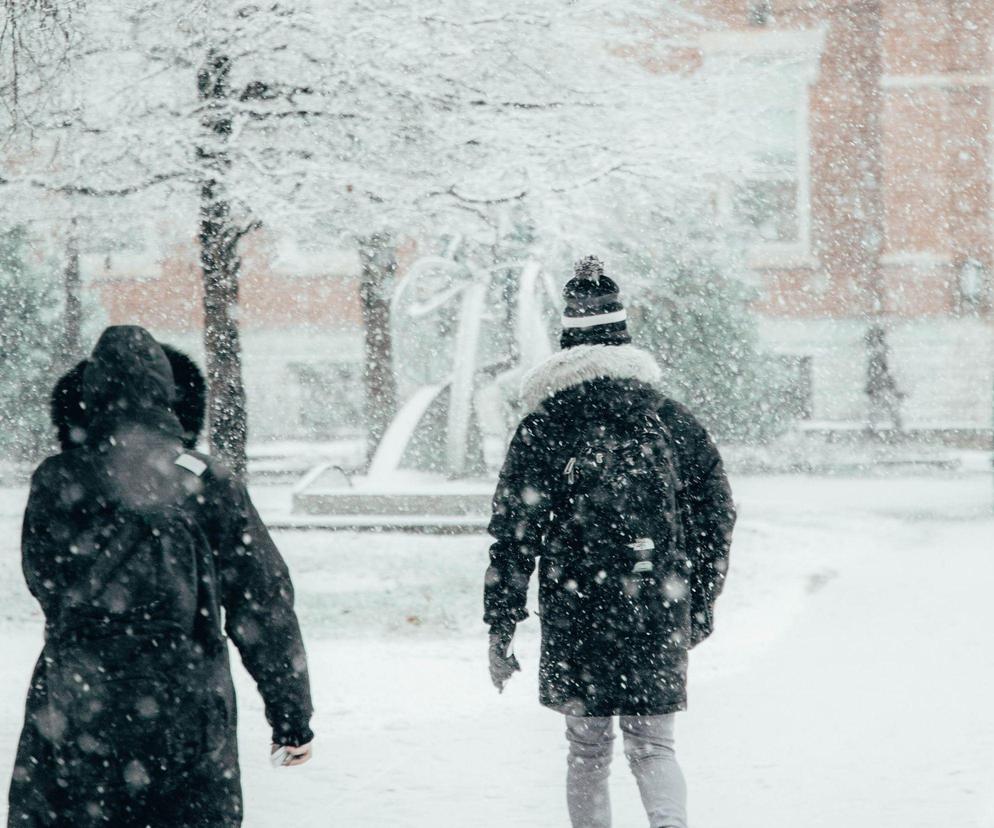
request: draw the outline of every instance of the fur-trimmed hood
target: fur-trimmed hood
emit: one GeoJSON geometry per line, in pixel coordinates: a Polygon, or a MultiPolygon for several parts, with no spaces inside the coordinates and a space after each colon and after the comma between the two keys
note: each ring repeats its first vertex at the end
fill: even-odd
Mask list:
{"type": "MultiPolygon", "coordinates": [[[[204,377],[196,363],[184,353],[168,345],[162,345],[162,349],[169,361],[175,385],[172,407],[184,431],[183,442],[187,448],[194,448],[203,429],[206,417],[206,385],[204,377]]],[[[50,402],[51,421],[56,428],[59,442],[62,450],[68,450],[85,442],[90,419],[89,413],[84,404],[84,376],[89,360],[83,360],[61,377],[54,387],[50,402]]]]}
{"type": "Polygon", "coordinates": [[[523,407],[526,414],[534,412],[548,399],[566,389],[597,379],[633,380],[658,388],[662,385],[662,371],[654,357],[646,351],[633,345],[589,345],[568,348],[554,354],[526,374],[522,382],[521,397],[523,407]]]}

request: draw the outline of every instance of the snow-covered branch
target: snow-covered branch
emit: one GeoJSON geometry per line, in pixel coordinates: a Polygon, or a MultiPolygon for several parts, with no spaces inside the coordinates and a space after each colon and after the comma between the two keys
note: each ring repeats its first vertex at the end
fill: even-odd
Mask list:
{"type": "Polygon", "coordinates": [[[74,69],[38,97],[29,126],[0,112],[0,152],[18,163],[5,177],[56,196],[137,195],[152,188],[176,201],[173,214],[195,202],[199,177],[223,173],[226,194],[246,219],[263,221],[270,232],[335,239],[359,237],[389,229],[423,239],[455,230],[471,238],[492,238],[508,210],[529,217],[537,238],[582,240],[590,225],[593,193],[639,204],[669,203],[675,192],[697,192],[743,167],[745,125],[719,75],[671,75],[647,70],[638,56],[692,41],[697,18],[648,0],[555,2],[536,10],[533,0],[507,0],[497,11],[490,0],[433,0],[429,8],[386,0],[300,0],[255,6],[224,0],[90,1],[75,15],[67,55],[74,69]],[[224,88],[206,97],[198,93],[197,77],[209,52],[225,59],[224,88]]]}
{"type": "Polygon", "coordinates": [[[8,179],[0,176],[0,186],[22,187],[26,186],[53,194],[72,196],[107,198],[118,198],[143,192],[163,183],[180,180],[185,177],[185,173],[161,173],[148,179],[125,186],[113,188],[103,188],[99,186],[83,184],[55,184],[49,181],[37,179],[8,179]]]}

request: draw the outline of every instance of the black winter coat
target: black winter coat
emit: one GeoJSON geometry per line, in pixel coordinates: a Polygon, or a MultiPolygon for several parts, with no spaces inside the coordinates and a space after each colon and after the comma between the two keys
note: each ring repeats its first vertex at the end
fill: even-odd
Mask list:
{"type": "Polygon", "coordinates": [[[298,745],[311,741],[308,671],[288,571],[241,482],[213,459],[183,449],[183,430],[170,408],[174,395],[172,375],[162,350],[142,328],[118,327],[104,333],[85,372],[84,393],[89,419],[85,444],[46,460],[34,474],[24,522],[22,548],[24,576],[46,615],[46,643],[33,675],[10,792],[9,826],[238,826],[242,809],[236,738],[236,708],[226,645],[220,619],[262,694],[276,743],[298,745]]]}
{"type": "Polygon", "coordinates": [[[548,707],[574,716],[663,715],[685,708],[688,650],[712,633],[714,603],[724,583],[735,516],[731,493],[718,451],[703,428],[685,407],[659,393],[660,370],[649,354],[631,345],[573,347],[554,355],[526,378],[522,396],[529,411],[513,437],[496,491],[489,531],[494,538],[485,583],[485,620],[496,630],[506,630],[525,618],[528,581],[539,559],[539,609],[542,627],[539,700],[548,707]],[[660,572],[632,577],[604,565],[605,555],[622,554],[605,548],[602,541],[588,546],[581,537],[565,543],[552,537],[553,514],[564,507],[562,477],[580,436],[592,424],[612,424],[644,416],[655,411],[669,433],[677,482],[678,527],[683,540],[670,549],[660,572]]]}

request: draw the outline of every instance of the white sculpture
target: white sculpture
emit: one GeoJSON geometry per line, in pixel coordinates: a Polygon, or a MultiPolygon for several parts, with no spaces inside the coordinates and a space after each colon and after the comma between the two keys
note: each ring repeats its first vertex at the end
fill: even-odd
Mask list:
{"type": "Polygon", "coordinates": [[[415,261],[399,284],[392,299],[396,360],[399,376],[417,375],[422,380],[393,420],[375,454],[370,468],[369,479],[384,477],[402,467],[421,467],[443,471],[451,479],[479,473],[482,465],[481,424],[475,401],[483,385],[509,387],[515,378],[550,353],[549,322],[558,297],[555,286],[535,260],[481,268],[452,258],[429,256],[415,261]],[[417,371],[405,371],[405,361],[418,361],[417,371]]]}

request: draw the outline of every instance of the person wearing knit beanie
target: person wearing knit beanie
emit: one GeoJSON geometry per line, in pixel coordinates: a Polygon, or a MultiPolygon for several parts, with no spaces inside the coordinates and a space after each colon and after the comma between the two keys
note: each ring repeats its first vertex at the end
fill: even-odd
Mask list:
{"type": "Polygon", "coordinates": [[[563,295],[566,305],[562,320],[561,345],[564,349],[580,345],[623,345],[632,342],[627,327],[627,313],[621,301],[619,286],[605,274],[602,262],[593,255],[583,259],[576,264],[573,278],[565,286],[563,295]]]}
{"type": "Polygon", "coordinates": [[[638,786],[650,825],[686,828],[686,784],[675,750],[675,716],[687,707],[689,651],[710,636],[728,565],[735,509],[719,451],[690,410],[666,395],[664,373],[653,354],[632,344],[619,288],[595,257],[580,260],[564,291],[561,348],[525,373],[517,399],[523,416],[510,442],[495,492],[488,533],[494,538],[484,579],[484,622],[489,625],[488,656],[491,681],[499,692],[520,668],[514,649],[515,630],[529,617],[528,584],[537,569],[541,633],[538,679],[540,704],[563,715],[568,745],[566,788],[569,815],[573,827],[611,824],[608,772],[617,720],[638,786]]]}

